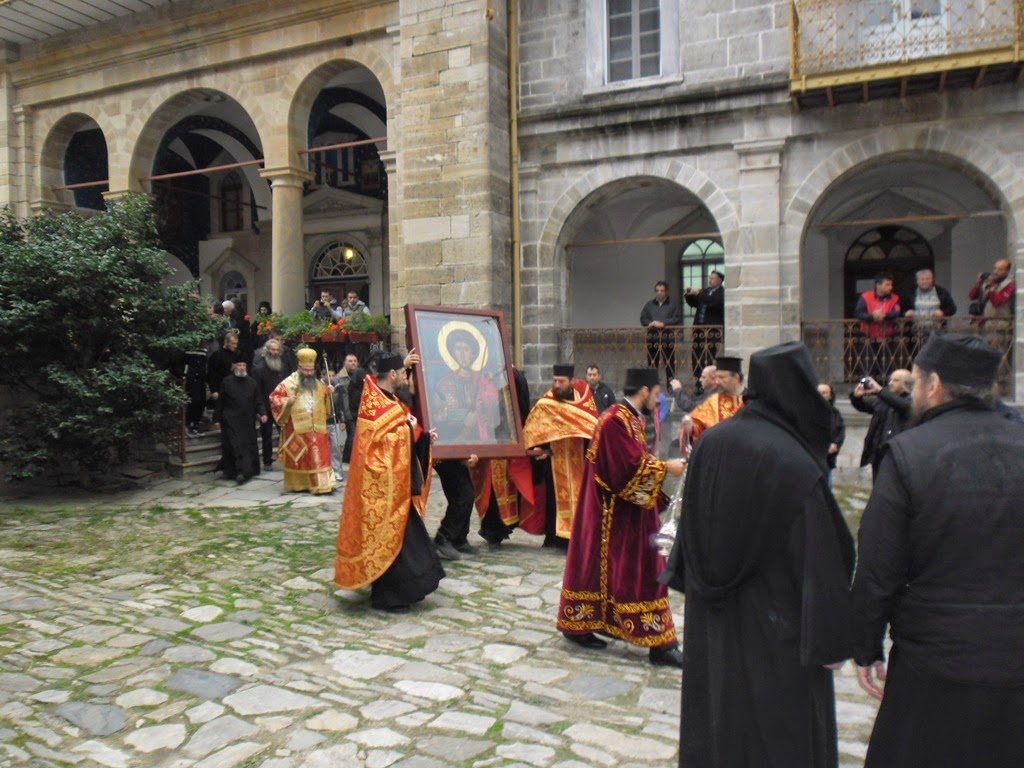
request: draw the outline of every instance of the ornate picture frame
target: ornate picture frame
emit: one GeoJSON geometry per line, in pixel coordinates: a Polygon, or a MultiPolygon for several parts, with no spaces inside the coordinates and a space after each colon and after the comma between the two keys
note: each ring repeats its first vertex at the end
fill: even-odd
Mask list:
{"type": "Polygon", "coordinates": [[[437,429],[438,437],[431,448],[434,458],[468,458],[472,453],[483,459],[522,456],[525,452],[505,322],[503,312],[423,305],[406,305],[407,343],[410,350],[415,349],[421,360],[414,373],[420,419],[424,429],[437,429]]]}

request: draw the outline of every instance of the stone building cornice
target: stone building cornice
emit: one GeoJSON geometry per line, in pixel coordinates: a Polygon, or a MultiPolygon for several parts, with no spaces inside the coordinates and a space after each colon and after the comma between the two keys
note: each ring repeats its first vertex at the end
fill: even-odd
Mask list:
{"type": "Polygon", "coordinates": [[[208,11],[209,3],[201,1],[174,8],[178,11],[169,19],[167,13],[142,15],[111,32],[107,29],[91,30],[57,38],[20,50],[20,58],[6,67],[17,90],[57,83],[66,79],[77,84],[73,92],[30,101],[40,105],[70,97],[88,96],[90,92],[81,90],[82,74],[131,65],[135,76],[121,84],[100,78],[94,92],[109,92],[114,88],[182,76],[218,68],[229,69],[241,61],[248,63],[280,57],[294,49],[306,52],[373,35],[383,35],[394,20],[393,3],[383,3],[378,0],[343,0],[327,5],[317,0],[297,0],[287,3],[259,0],[208,11]],[[285,43],[289,36],[283,30],[304,25],[316,26],[316,33],[296,35],[294,44],[285,43]],[[244,56],[229,43],[246,40],[244,56]],[[148,63],[150,72],[138,77],[141,63],[148,63]],[[181,68],[182,59],[194,61],[192,66],[181,68]],[[321,23],[331,18],[330,25],[321,23]],[[337,33],[324,34],[329,29],[337,33]]]}
{"type": "Polygon", "coordinates": [[[791,112],[788,78],[781,76],[754,80],[746,79],[699,87],[674,86],[654,88],[642,93],[636,90],[582,97],[568,105],[556,108],[522,110],[519,114],[520,136],[575,133],[612,127],[625,127],[721,114],[732,114],[747,109],[768,109],[784,107],[791,112]]]}

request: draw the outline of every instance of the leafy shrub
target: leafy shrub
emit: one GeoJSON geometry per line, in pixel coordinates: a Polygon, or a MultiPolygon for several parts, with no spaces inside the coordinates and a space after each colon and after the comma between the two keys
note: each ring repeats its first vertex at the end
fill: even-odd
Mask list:
{"type": "Polygon", "coordinates": [[[7,211],[0,211],[0,333],[7,342],[0,377],[12,406],[0,423],[0,458],[10,478],[23,478],[63,470],[86,475],[106,471],[111,463],[124,459],[131,444],[160,435],[178,415],[186,397],[170,370],[181,363],[184,351],[214,337],[220,328],[195,293],[196,285],[167,286],[162,283],[172,271],[158,242],[152,208],[145,196],[131,195],[109,203],[106,212],[86,219],[74,213],[55,215],[47,213],[20,222],[7,211]]]}

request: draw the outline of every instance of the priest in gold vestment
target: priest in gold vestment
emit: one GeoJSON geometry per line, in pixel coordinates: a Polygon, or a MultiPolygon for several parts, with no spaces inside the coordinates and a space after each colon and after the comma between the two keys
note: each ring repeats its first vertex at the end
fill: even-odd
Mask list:
{"type": "Polygon", "coordinates": [[[298,370],[283,380],[272,392],[269,397],[272,416],[281,429],[278,458],[284,469],[284,486],[286,491],[309,491],[314,494],[331,493],[337,484],[332,466],[330,444],[327,428],[328,419],[331,415],[333,406],[332,393],[316,376],[316,350],[307,348],[297,351],[298,370]]]}
{"type": "Polygon", "coordinates": [[[693,426],[689,429],[691,442],[696,442],[702,432],[736,414],[743,406],[743,385],[742,362],[740,358],[719,356],[715,362],[719,390],[690,412],[684,421],[684,427],[693,426]]]}
{"type": "Polygon", "coordinates": [[[371,604],[378,609],[391,612],[404,612],[435,590],[445,575],[423,521],[429,485],[431,433],[426,433],[397,393],[407,387],[405,364],[397,354],[379,360],[377,376],[367,375],[360,403],[355,437],[338,534],[334,582],[339,587],[352,590],[371,584],[371,604]]]}
{"type": "MultiPolygon", "coordinates": [[[[573,518],[579,497],[585,462],[584,456],[585,448],[597,425],[598,413],[591,389],[585,381],[574,379],[574,365],[554,365],[552,388],[541,397],[531,410],[524,426],[524,441],[527,449],[532,449],[532,455],[548,460],[551,475],[545,510],[545,545],[565,544],[571,536],[573,518]]],[[[520,526],[529,532],[540,532],[531,528],[524,519],[520,526]]]]}

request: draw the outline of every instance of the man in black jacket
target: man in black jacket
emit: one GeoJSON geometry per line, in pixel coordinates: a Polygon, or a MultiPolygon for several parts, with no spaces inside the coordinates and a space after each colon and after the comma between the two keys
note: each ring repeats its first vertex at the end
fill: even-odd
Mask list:
{"type": "Polygon", "coordinates": [[[999,768],[1024,765],[1024,610],[1024,558],[1020,555],[1024,521],[1024,431],[991,409],[992,389],[1001,355],[978,337],[935,334],[918,355],[914,365],[913,408],[917,425],[894,438],[885,448],[877,481],[860,524],[858,565],[852,592],[855,614],[854,653],[862,688],[881,701],[864,768],[905,768],[921,766],[981,766],[999,768]],[[887,624],[893,641],[887,671],[883,665],[883,636],[887,624]]]}
{"type": "Polygon", "coordinates": [[[647,330],[647,350],[648,366],[656,368],[665,367],[668,381],[673,378],[675,369],[675,330],[671,327],[682,325],[682,313],[680,305],[668,294],[669,287],[666,281],[658,281],[655,286],[655,297],[643,306],[640,321],[647,330]]]}
{"type": "Polygon", "coordinates": [[[865,413],[871,413],[872,417],[864,442],[860,466],[871,464],[873,480],[877,475],[882,448],[887,441],[904,429],[911,411],[911,400],[910,391],[911,372],[905,369],[896,369],[890,377],[887,389],[883,389],[879,383],[870,377],[862,379],[850,396],[851,403],[855,409],[865,413]]]}
{"type": "MultiPolygon", "coordinates": [[[[283,345],[275,339],[270,339],[263,345],[262,354],[253,369],[252,378],[257,384],[266,413],[270,413],[269,397],[280,382],[295,372],[296,368],[285,355],[283,345]]],[[[264,469],[272,469],[274,456],[273,443],[274,431],[276,427],[271,418],[261,423],[262,452],[264,469]]]]}
{"type": "Polygon", "coordinates": [[[687,304],[697,310],[693,320],[693,334],[691,359],[694,377],[698,384],[698,395],[700,391],[700,373],[705,366],[714,364],[717,355],[718,345],[724,341],[724,274],[716,270],[709,273],[708,286],[702,289],[694,287],[687,288],[683,297],[687,304]]]}
{"type": "Polygon", "coordinates": [[[615,393],[608,385],[603,382],[600,368],[597,364],[592,364],[587,367],[586,374],[586,380],[593,393],[598,412],[601,413],[616,402],[615,393]]]}

